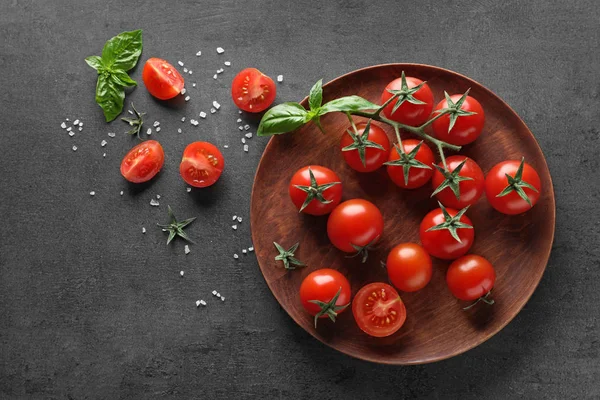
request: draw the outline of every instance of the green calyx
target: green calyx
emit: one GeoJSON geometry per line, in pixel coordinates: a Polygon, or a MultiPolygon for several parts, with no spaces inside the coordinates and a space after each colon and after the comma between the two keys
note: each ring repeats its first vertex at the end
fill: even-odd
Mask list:
{"type": "Polygon", "coordinates": [[[414,95],[427,82],[423,82],[417,86],[409,89],[404,71],[402,71],[401,78],[401,90],[396,90],[388,89],[387,91],[392,94],[398,96],[395,104],[392,110],[392,114],[396,112],[399,107],[405,102],[408,102],[417,105],[426,103],[415,98],[414,95]]]}
{"type": "Polygon", "coordinates": [[[446,188],[450,188],[454,194],[457,200],[460,198],[460,192],[459,183],[462,181],[474,180],[470,177],[464,177],[459,174],[467,160],[465,159],[451,172],[445,168],[441,167],[438,165],[434,164],[434,167],[444,176],[444,180],[434,191],[431,195],[432,197],[439,193],[446,188]]]}
{"type": "Polygon", "coordinates": [[[302,267],[307,266],[302,262],[293,256],[295,252],[299,246],[299,243],[297,243],[287,250],[285,250],[282,246],[275,242],[272,242],[280,254],[275,257],[275,261],[282,261],[284,266],[286,270],[291,270],[295,269],[295,265],[296,266],[302,267]]]}
{"type": "Polygon", "coordinates": [[[490,299],[491,290],[483,296],[476,300],[475,302],[468,306],[463,308],[465,311],[470,309],[479,303],[479,302],[483,302],[488,305],[492,305],[496,303],[495,302],[491,297],[490,299]]]}
{"type": "Polygon", "coordinates": [[[514,191],[525,201],[527,202],[530,207],[532,207],[532,204],[529,198],[525,192],[523,188],[527,188],[535,192],[539,192],[536,188],[529,183],[523,180],[522,177],[524,165],[524,157],[523,157],[520,164],[518,169],[514,177],[506,174],[508,185],[495,197],[501,197],[505,196],[514,191]]]}
{"type": "Polygon", "coordinates": [[[170,224],[157,224],[164,231],[169,233],[167,241],[167,245],[177,236],[182,238],[189,242],[194,243],[188,236],[183,229],[188,225],[194,221],[197,217],[190,218],[182,221],[178,221],[175,216],[170,206],[168,206],[168,215],[170,219],[170,224]]]}
{"type": "Polygon", "coordinates": [[[143,125],[143,116],[147,113],[143,113],[138,112],[134,106],[132,101],[131,106],[134,112],[135,118],[121,118],[121,120],[129,124],[132,128],[125,133],[132,135],[137,135],[138,139],[142,140],[140,136],[141,129],[143,125]]]}
{"type": "Polygon", "coordinates": [[[378,241],[379,237],[378,235],[377,237],[367,244],[363,246],[361,246],[351,243],[350,244],[356,251],[357,252],[350,256],[346,256],[349,258],[352,258],[360,256],[361,258],[361,263],[365,263],[367,261],[368,257],[369,251],[374,249],[375,247],[375,243],[378,241]]]}
{"type": "Polygon", "coordinates": [[[371,120],[369,120],[366,125],[362,134],[358,134],[355,124],[352,125],[353,131],[348,128],[347,132],[353,140],[353,143],[341,149],[343,152],[357,150],[361,161],[364,167],[366,167],[366,148],[375,148],[381,150],[385,150],[383,146],[375,142],[368,140],[368,137],[370,132],[371,120]]]}
{"type": "Polygon", "coordinates": [[[449,133],[454,126],[458,118],[462,116],[467,116],[476,114],[476,112],[466,111],[461,108],[468,95],[470,88],[461,96],[461,98],[455,103],[452,101],[450,95],[444,90],[444,95],[447,103],[447,107],[436,111],[435,112],[448,114],[450,119],[448,130],[449,133]]]}
{"type": "Polygon", "coordinates": [[[458,229],[473,229],[472,226],[462,222],[460,220],[467,210],[468,210],[469,206],[466,207],[461,210],[453,217],[449,214],[444,206],[438,201],[439,206],[442,211],[445,221],[426,230],[429,231],[435,231],[447,229],[453,238],[460,243],[462,242],[457,232],[458,229]]]}
{"type": "Polygon", "coordinates": [[[315,330],[317,327],[318,320],[322,315],[327,315],[332,322],[335,322],[338,313],[348,307],[350,303],[345,304],[340,306],[336,305],[336,303],[342,291],[342,287],[341,286],[335,295],[329,302],[325,302],[317,300],[309,300],[309,302],[318,305],[321,309],[314,317],[314,322],[315,330]]]}
{"type": "Polygon", "coordinates": [[[415,158],[423,143],[422,140],[411,152],[407,154],[395,143],[394,147],[398,155],[399,155],[399,159],[391,161],[385,162],[384,165],[391,166],[401,166],[403,169],[404,179],[405,185],[408,185],[409,173],[411,168],[431,169],[431,167],[423,163],[415,158]]]}
{"type": "Polygon", "coordinates": [[[314,175],[312,171],[309,166],[310,186],[298,185],[293,186],[307,193],[307,196],[299,211],[300,212],[304,210],[310,203],[312,201],[316,199],[323,204],[329,204],[333,200],[328,200],[324,198],[323,193],[326,190],[336,185],[341,184],[341,182],[333,182],[321,185],[318,184],[314,175]]]}

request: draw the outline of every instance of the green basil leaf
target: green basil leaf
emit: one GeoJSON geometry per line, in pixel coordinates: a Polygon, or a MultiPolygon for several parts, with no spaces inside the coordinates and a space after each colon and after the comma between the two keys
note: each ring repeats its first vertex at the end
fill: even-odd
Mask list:
{"type": "Polygon", "coordinates": [[[257,131],[257,136],[265,136],[290,132],[301,126],[310,120],[308,113],[305,108],[298,103],[288,102],[276,106],[267,111],[262,118],[257,131]]]}
{"type": "Polygon", "coordinates": [[[124,32],[108,40],[104,46],[102,53],[102,59],[103,63],[107,69],[112,70],[120,69],[126,71],[130,70],[135,66],[142,51],[142,29],[129,32],[124,32]]]}
{"type": "Polygon", "coordinates": [[[320,79],[320,80],[316,82],[312,88],[311,88],[309,96],[309,105],[311,110],[317,110],[322,104],[323,91],[322,90],[322,79],[320,79]]]}
{"type": "Polygon", "coordinates": [[[98,71],[102,70],[103,69],[103,65],[102,60],[99,56],[90,56],[85,59],[85,60],[88,65],[94,69],[98,71]]]}
{"type": "Polygon", "coordinates": [[[116,70],[110,73],[111,77],[114,82],[119,85],[123,87],[137,86],[137,82],[135,80],[131,79],[129,75],[125,71],[121,70],[116,70]]]}
{"type": "Polygon", "coordinates": [[[96,91],[96,101],[103,110],[106,122],[109,122],[113,120],[122,112],[125,95],[124,89],[116,82],[112,75],[106,73],[98,75],[96,91]]]}
{"type": "Polygon", "coordinates": [[[353,95],[335,99],[327,103],[321,107],[320,114],[321,115],[331,112],[337,111],[342,112],[349,112],[366,110],[377,109],[379,108],[379,106],[359,96],[353,95]]]}

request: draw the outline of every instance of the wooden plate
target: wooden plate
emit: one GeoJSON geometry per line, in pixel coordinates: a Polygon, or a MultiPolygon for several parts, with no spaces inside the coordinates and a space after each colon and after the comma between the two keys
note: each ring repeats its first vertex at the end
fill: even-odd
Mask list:
{"type": "MultiPolygon", "coordinates": [[[[366,283],[387,280],[387,275],[380,263],[394,245],[404,242],[419,242],[418,229],[422,217],[437,206],[435,199],[430,199],[431,186],[412,191],[399,189],[388,178],[384,168],[369,174],[357,174],[345,164],[338,147],[341,134],[350,124],[342,113],[331,113],[321,120],[327,134],[322,134],[314,124],[308,124],[293,133],[273,137],[267,145],[256,173],[251,200],[251,224],[253,241],[259,265],[269,287],[280,304],[297,323],[320,341],[346,354],[369,361],[392,364],[419,364],[445,359],[462,353],[482,343],[500,330],[514,318],[530,297],[541,279],[549,257],[555,228],[555,203],[551,179],[545,159],[533,135],[515,112],[495,94],[475,81],[451,71],[431,66],[415,64],[385,64],[361,69],[342,76],[324,85],[324,102],[338,97],[355,94],[379,104],[381,93],[388,82],[400,76],[401,71],[427,81],[434,94],[436,103],[443,98],[443,91],[462,93],[470,87],[470,94],[480,101],[487,115],[484,130],[477,142],[463,148],[461,153],[475,159],[486,174],[499,161],[524,157],[539,172],[542,182],[542,195],[537,205],[525,214],[511,217],[495,212],[484,197],[467,212],[475,227],[475,243],[470,252],[487,257],[497,269],[497,279],[493,294],[496,304],[490,307],[482,304],[468,311],[460,309],[464,305],[451,296],[445,282],[446,262],[435,260],[432,280],[425,289],[414,293],[400,293],[407,307],[407,321],[400,331],[388,338],[371,338],[358,328],[349,309],[339,316],[335,325],[324,319],[316,331],[309,315],[303,309],[299,299],[298,290],[303,278],[312,271],[325,267],[338,269],[350,279],[353,295],[366,283]],[[383,237],[376,252],[371,253],[367,264],[361,264],[359,258],[350,259],[330,245],[326,232],[327,217],[313,217],[298,213],[289,198],[288,183],[295,170],[310,164],[323,165],[337,172],[343,183],[343,199],[364,198],[376,204],[382,212],[385,222],[383,237]],[[299,241],[300,245],[297,255],[308,267],[287,272],[274,258],[277,253],[273,246],[273,240],[287,247],[299,241]]],[[[393,140],[393,130],[380,124],[393,140]]],[[[306,82],[307,93],[313,82],[306,82]]],[[[301,104],[307,107],[306,97],[301,104]]]]}

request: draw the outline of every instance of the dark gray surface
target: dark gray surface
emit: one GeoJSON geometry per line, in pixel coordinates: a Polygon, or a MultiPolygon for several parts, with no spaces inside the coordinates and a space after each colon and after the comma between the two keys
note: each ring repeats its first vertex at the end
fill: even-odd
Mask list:
{"type": "MultiPolygon", "coordinates": [[[[207,2],[185,1],[4,1],[0,5],[0,150],[0,212],[3,224],[0,243],[0,393],[2,398],[254,398],[474,398],[600,398],[599,336],[599,169],[600,8],[595,1],[497,1],[445,2],[423,1],[207,2]],[[546,155],[556,188],[557,220],[554,249],[543,281],[524,310],[501,333],[465,355],[431,365],[408,367],[381,366],[352,359],[322,345],[293,323],[270,294],[252,255],[235,262],[231,255],[250,245],[249,200],[253,174],[267,139],[252,138],[248,155],[242,152],[235,108],[229,98],[229,84],[235,72],[252,65],[273,76],[284,74],[277,101],[301,99],[316,79],[328,80],[357,68],[385,62],[420,62],[448,68],[476,79],[508,102],[530,126],[546,155]],[[151,99],[143,86],[127,96],[153,120],[161,120],[162,132],[153,135],[166,148],[166,165],[156,180],[142,189],[126,185],[118,172],[119,161],[132,143],[120,120],[106,126],[94,101],[95,73],[82,61],[86,56],[100,53],[103,42],[118,32],[144,28],[144,60],[152,56],[183,61],[192,68],[198,88],[189,88],[190,102],[173,109],[151,99]],[[178,173],[178,161],[185,144],[200,139],[225,145],[226,171],[214,188],[188,195],[178,173]],[[186,257],[181,241],[169,248],[155,223],[165,221],[167,203],[182,217],[199,216],[188,232],[199,242],[186,257]],[[196,128],[179,120],[208,110],[214,98],[224,106],[196,128]],[[58,126],[66,117],[83,119],[84,131],[71,138],[58,126]],[[234,64],[216,81],[211,77],[226,59],[234,64]],[[236,232],[230,228],[233,213],[245,218],[236,232]],[[218,289],[228,300],[218,304],[209,293],[218,289]],[[150,207],[149,201],[156,194],[162,195],[160,208],[150,207]],[[210,302],[204,310],[194,307],[198,297],[210,302]],[[226,53],[217,57],[216,46],[225,47],[226,53]]],[[[140,67],[132,76],[142,82],[140,67]]]]}

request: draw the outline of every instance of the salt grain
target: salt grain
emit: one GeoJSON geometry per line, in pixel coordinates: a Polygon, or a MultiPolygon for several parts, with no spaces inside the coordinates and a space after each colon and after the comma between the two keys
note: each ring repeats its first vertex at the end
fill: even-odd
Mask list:
{"type": "Polygon", "coordinates": [[[77,146],[72,146],[72,150],[75,151],[77,151],[77,146]]]}
{"type": "Polygon", "coordinates": [[[213,103],[212,103],[215,109],[218,110],[219,110],[221,106],[217,101],[213,101],[213,103]]]}
{"type": "Polygon", "coordinates": [[[199,113],[199,117],[204,118],[206,118],[207,114],[206,113],[202,111],[202,112],[199,113]]]}
{"type": "Polygon", "coordinates": [[[182,133],[182,129],[180,128],[179,127],[177,131],[179,132],[177,133],[182,133]]]}
{"type": "MultiPolygon", "coordinates": [[[[159,121],[155,121],[153,124],[154,127],[157,127],[161,124],[160,123],[159,121]]],[[[184,90],[186,89],[181,89],[184,90]]]]}
{"type": "Polygon", "coordinates": [[[124,192],[122,191],[120,191],[120,195],[123,196],[124,192]]]}
{"type": "Polygon", "coordinates": [[[249,151],[249,147],[246,143],[243,147],[244,152],[248,152],[249,151]]]}
{"type": "Polygon", "coordinates": [[[283,82],[283,75],[278,75],[277,77],[277,81],[279,82],[283,82]]]}
{"type": "Polygon", "coordinates": [[[238,110],[238,114],[242,114],[242,110],[238,110]]]}
{"type": "Polygon", "coordinates": [[[222,69],[218,69],[217,72],[216,70],[217,74],[220,74],[224,72],[224,69],[220,68],[222,69]]]}
{"type": "Polygon", "coordinates": [[[114,138],[116,136],[114,132],[109,132],[108,135],[109,137],[114,138]]]}
{"type": "Polygon", "coordinates": [[[215,296],[220,298],[221,297],[220,293],[217,292],[215,296]]]}
{"type": "Polygon", "coordinates": [[[244,124],[244,130],[249,130],[250,128],[250,126],[246,124],[245,126],[244,124]]]}
{"type": "Polygon", "coordinates": [[[106,140],[102,140],[101,145],[102,147],[106,146],[107,142],[106,140]]]}
{"type": "Polygon", "coordinates": [[[157,194],[156,197],[158,199],[162,198],[161,197],[161,195],[157,194]]]}
{"type": "Polygon", "coordinates": [[[252,138],[253,134],[250,132],[248,133],[246,133],[245,136],[247,138],[252,138]]]}
{"type": "Polygon", "coordinates": [[[254,247],[249,247],[248,250],[249,252],[253,252],[254,251],[254,247]]]}
{"type": "Polygon", "coordinates": [[[193,72],[192,70],[189,70],[188,74],[189,73],[190,76],[193,72]]]}
{"type": "Polygon", "coordinates": [[[76,134],[75,133],[74,131],[69,131],[68,135],[72,137],[76,134]]]}
{"type": "Polygon", "coordinates": [[[196,83],[192,83],[192,86],[195,87],[196,87],[196,83]]]}
{"type": "Polygon", "coordinates": [[[237,230],[237,225],[235,224],[231,226],[233,230],[237,230]]]}
{"type": "Polygon", "coordinates": [[[218,48],[216,50],[218,54],[220,54],[224,53],[224,49],[220,47],[216,47],[218,48]]]}
{"type": "Polygon", "coordinates": [[[144,227],[142,227],[142,233],[145,234],[146,232],[146,228],[144,227]]]}
{"type": "Polygon", "coordinates": [[[241,117],[240,119],[239,117],[236,122],[239,123],[243,122],[242,121],[241,117]]]}
{"type": "Polygon", "coordinates": [[[199,122],[198,121],[194,119],[190,119],[190,123],[195,126],[198,126],[199,122]]]}
{"type": "Polygon", "coordinates": [[[184,73],[187,73],[188,72],[188,68],[183,68],[184,73]]]}
{"type": "Polygon", "coordinates": [[[160,204],[157,200],[153,198],[153,199],[150,200],[150,204],[151,206],[155,206],[155,207],[160,205],[160,204]]]}
{"type": "Polygon", "coordinates": [[[184,63],[182,61],[178,61],[178,63],[180,66],[184,66],[184,63]]]}
{"type": "Polygon", "coordinates": [[[80,128],[83,127],[83,122],[79,122],[79,124],[78,124],[80,128]]]}
{"type": "Polygon", "coordinates": [[[223,295],[221,298],[221,301],[225,301],[225,297],[223,295]]]}
{"type": "Polygon", "coordinates": [[[213,296],[216,296],[217,293],[216,290],[213,290],[212,293],[213,296]]]}
{"type": "Polygon", "coordinates": [[[206,306],[207,304],[204,300],[200,300],[200,304],[203,306],[206,306]]]}
{"type": "Polygon", "coordinates": [[[230,147],[227,145],[222,146],[227,149],[228,148],[230,147]]]}
{"type": "Polygon", "coordinates": [[[159,126],[155,128],[156,133],[157,132],[160,132],[161,131],[161,127],[159,126]]]}
{"type": "Polygon", "coordinates": [[[237,217],[235,214],[232,218],[233,222],[234,221],[238,218],[237,217]]]}
{"type": "Polygon", "coordinates": [[[231,66],[231,62],[229,61],[225,61],[224,64],[226,66],[231,66]]]}
{"type": "Polygon", "coordinates": [[[246,142],[246,139],[245,138],[241,138],[242,145],[243,144],[247,143],[246,142]]]}
{"type": "Polygon", "coordinates": [[[235,254],[233,255],[234,259],[238,259],[239,258],[238,254],[235,254]]]}
{"type": "Polygon", "coordinates": [[[184,117],[182,117],[181,120],[181,122],[185,122],[186,118],[184,117]]]}
{"type": "Polygon", "coordinates": [[[191,187],[187,187],[186,191],[189,193],[192,191],[191,187]]]}
{"type": "Polygon", "coordinates": [[[214,74],[213,76],[213,80],[214,78],[216,81],[217,77],[217,74],[214,74]]]}
{"type": "Polygon", "coordinates": [[[243,254],[247,254],[247,250],[245,249],[243,249],[242,252],[243,254]]]}
{"type": "Polygon", "coordinates": [[[184,88],[182,88],[180,92],[181,95],[184,95],[186,93],[186,89],[184,88]]]}
{"type": "Polygon", "coordinates": [[[64,129],[68,128],[67,127],[65,122],[62,122],[61,124],[61,128],[64,129]]]}
{"type": "Polygon", "coordinates": [[[84,130],[83,129],[81,126],[77,129],[80,131],[84,130]]]}
{"type": "Polygon", "coordinates": [[[243,126],[239,126],[238,128],[241,132],[243,130],[243,126]]]}
{"type": "Polygon", "coordinates": [[[73,125],[78,125],[79,124],[79,120],[77,118],[73,123],[73,125]]]}
{"type": "Polygon", "coordinates": [[[151,135],[152,133],[152,129],[150,128],[148,128],[146,133],[148,134],[146,135],[151,135]]]}
{"type": "Polygon", "coordinates": [[[72,127],[68,127],[67,130],[67,131],[71,131],[72,129],[72,127]]]}
{"type": "Polygon", "coordinates": [[[199,307],[201,303],[200,300],[197,300],[196,302],[196,306],[199,307]]]}
{"type": "Polygon", "coordinates": [[[103,158],[107,157],[106,156],[106,153],[103,153],[103,158]]]}
{"type": "Polygon", "coordinates": [[[190,253],[190,249],[188,245],[185,245],[184,250],[185,254],[189,254],[190,253]]]}
{"type": "Polygon", "coordinates": [[[237,219],[237,221],[241,223],[243,219],[241,219],[243,218],[238,216],[237,219]]]}
{"type": "Polygon", "coordinates": [[[94,196],[95,195],[95,191],[90,191],[89,195],[90,193],[90,196],[94,196]]]}
{"type": "Polygon", "coordinates": [[[185,99],[186,102],[190,100],[190,96],[186,96],[185,99]]]}
{"type": "Polygon", "coordinates": [[[201,51],[198,51],[196,54],[196,56],[201,56],[201,51]]]}
{"type": "Polygon", "coordinates": [[[216,109],[215,108],[211,108],[210,110],[211,114],[212,114],[216,113],[216,109]]]}

